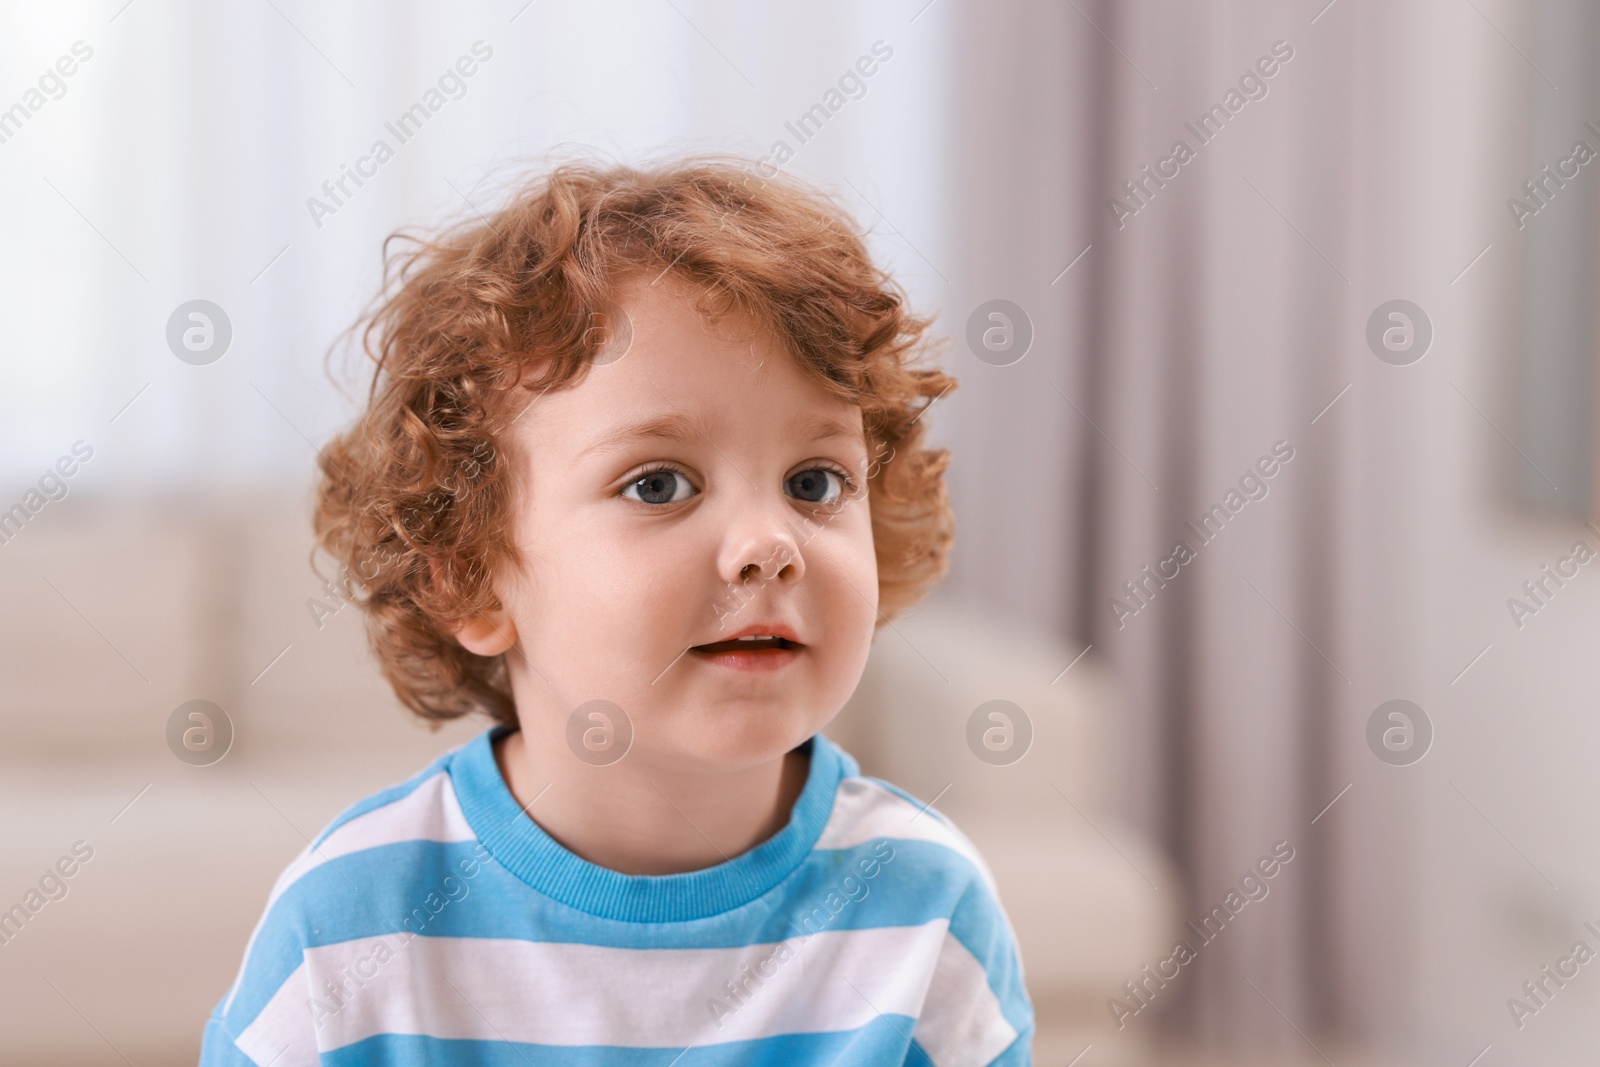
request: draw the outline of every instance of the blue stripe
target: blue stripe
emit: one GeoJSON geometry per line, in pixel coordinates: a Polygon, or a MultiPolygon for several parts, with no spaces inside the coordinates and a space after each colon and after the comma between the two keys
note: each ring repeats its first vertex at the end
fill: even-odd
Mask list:
{"type": "Polygon", "coordinates": [[[253,1061],[238,1050],[231,1035],[215,1013],[208,1021],[203,1035],[200,1062],[204,1067],[259,1067],[253,1061]]]}
{"type": "MultiPolygon", "coordinates": [[[[968,900],[973,923],[982,923],[993,910],[988,892],[959,855],[929,842],[898,841],[891,862],[878,862],[876,877],[864,878],[854,861],[876,861],[871,842],[846,851],[816,853],[784,885],[743,908],[702,919],[666,924],[621,924],[579,912],[533,892],[498,865],[486,862],[472,879],[441,858],[469,859],[472,845],[413,842],[370,850],[340,861],[344,873],[318,868],[297,887],[295,911],[319,916],[317,927],[263,931],[258,946],[285,936],[284,967],[299,966],[299,947],[315,947],[404,932],[434,936],[500,938],[645,949],[731,948],[775,942],[820,931],[920,925],[949,916],[968,900]]],[[[975,936],[1004,934],[996,913],[992,924],[974,927],[975,936]]]]}
{"type": "MultiPolygon", "coordinates": [[[[951,918],[950,932],[974,957],[984,970],[988,984],[996,996],[1007,1022],[1025,1038],[1024,1047],[1029,1047],[1034,1026],[1034,1011],[1023,979],[1020,956],[1007,928],[1000,907],[982,882],[974,882],[955,908],[951,918]]],[[[1026,1057],[1019,1061],[1002,1058],[1002,1062],[1031,1062],[1026,1057]]]]}
{"type": "MultiPolygon", "coordinates": [[[[432,1067],[441,1063],[459,1067],[719,1067],[791,1067],[795,1064],[899,1064],[908,1060],[909,1039],[916,1020],[900,1015],[885,1015],[856,1030],[780,1036],[688,1048],[631,1048],[615,1046],[553,1046],[514,1042],[441,1039],[414,1035],[379,1035],[322,1055],[324,1067],[432,1067]]],[[[912,1056],[909,1062],[926,1064],[927,1058],[912,1056]]]]}

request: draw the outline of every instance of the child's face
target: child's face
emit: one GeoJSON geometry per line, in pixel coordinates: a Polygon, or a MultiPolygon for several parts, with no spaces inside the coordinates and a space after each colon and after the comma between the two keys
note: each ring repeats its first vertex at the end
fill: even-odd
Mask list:
{"type": "Polygon", "coordinates": [[[633,342],[623,359],[592,367],[578,385],[537,398],[512,428],[519,474],[514,535],[527,563],[497,586],[521,651],[509,655],[518,713],[531,744],[564,745],[568,715],[584,701],[606,699],[626,711],[635,732],[628,760],[737,767],[774,759],[830,721],[855,689],[865,664],[877,614],[877,571],[864,481],[869,461],[859,408],[833,396],[808,376],[778,343],[742,317],[711,324],[691,306],[692,291],[671,275],[653,285],[635,280],[618,295],[632,322],[633,342]],[[694,648],[751,631],[792,637],[800,646],[717,654],[694,648]]]}

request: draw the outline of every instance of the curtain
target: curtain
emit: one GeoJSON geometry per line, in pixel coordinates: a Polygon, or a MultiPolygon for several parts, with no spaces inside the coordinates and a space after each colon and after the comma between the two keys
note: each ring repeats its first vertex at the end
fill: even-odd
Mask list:
{"type": "Polygon", "coordinates": [[[1434,219],[1399,197],[1422,165],[1416,153],[1383,154],[1425,117],[1448,111],[1426,84],[1427,71],[1462,70],[1470,55],[1415,45],[1422,10],[1381,12],[1355,4],[1218,2],[1203,5],[1103,2],[956,10],[965,91],[956,103],[953,164],[964,246],[948,325],[958,341],[964,395],[951,403],[952,483],[963,524],[949,594],[1022,617],[1110,664],[1124,692],[1126,815],[1178,864],[1179,929],[1196,956],[1154,999],[1157,1033],[1266,1049],[1357,1038],[1404,1040],[1415,948],[1414,776],[1405,778],[1366,751],[1367,715],[1386,699],[1416,694],[1418,602],[1387,603],[1428,581],[1417,527],[1426,475],[1406,458],[1428,455],[1414,404],[1419,374],[1378,360],[1363,340],[1368,313],[1384,299],[1443,300],[1474,247],[1444,268],[1434,219]],[[1000,296],[1028,311],[1035,341],[1021,362],[994,367],[960,341],[967,313],[1000,296]],[[1247,903],[1218,936],[1202,924],[1232,893],[1247,903]],[[1271,878],[1243,882],[1275,848],[1293,853],[1271,878]]]}

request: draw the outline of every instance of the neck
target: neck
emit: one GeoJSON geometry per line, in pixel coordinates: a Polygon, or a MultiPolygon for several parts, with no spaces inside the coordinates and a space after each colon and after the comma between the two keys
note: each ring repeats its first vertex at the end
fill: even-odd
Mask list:
{"type": "Polygon", "coordinates": [[[723,771],[657,765],[633,751],[616,764],[597,768],[567,757],[562,736],[528,740],[522,729],[495,744],[498,767],[515,801],[559,844],[589,862],[623,874],[658,875],[690,872],[723,863],[761,843],[784,827],[808,777],[809,755],[792,750],[760,764],[723,771]]]}

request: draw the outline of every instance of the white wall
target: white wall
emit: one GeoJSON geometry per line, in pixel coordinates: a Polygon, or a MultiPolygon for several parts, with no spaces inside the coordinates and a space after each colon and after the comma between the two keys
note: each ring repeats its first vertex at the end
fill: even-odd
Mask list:
{"type": "MultiPolygon", "coordinates": [[[[1515,464],[1525,463],[1499,431],[1515,437],[1514,376],[1523,334],[1519,308],[1528,246],[1504,204],[1534,172],[1529,159],[1552,160],[1585,131],[1541,131],[1534,108],[1572,109],[1583,73],[1574,67],[1534,70],[1539,31],[1534,4],[1482,5],[1482,14],[1445,4],[1419,6],[1389,37],[1413,42],[1376,69],[1381,87],[1417,94],[1421,121],[1369,145],[1375,157],[1387,156],[1402,187],[1371,191],[1372,260],[1414,264],[1433,279],[1430,298],[1440,309],[1438,350],[1423,361],[1416,389],[1396,415],[1412,414],[1417,431],[1399,442],[1417,473],[1405,512],[1373,523],[1373,538],[1387,540],[1409,526],[1409,552],[1389,551],[1397,586],[1370,590],[1373,615],[1399,611],[1393,639],[1415,659],[1403,680],[1435,715],[1439,738],[1404,799],[1413,814],[1414,973],[1402,987],[1414,1006],[1420,1047],[1469,1059],[1491,1043],[1493,1062],[1537,1064],[1592,1057],[1600,987],[1587,968],[1519,1032],[1505,1001],[1581,938],[1600,949],[1582,923],[1600,916],[1600,870],[1592,849],[1600,797],[1592,762],[1600,731],[1590,706],[1600,675],[1593,647],[1600,634],[1600,584],[1588,566],[1518,630],[1505,602],[1580,539],[1600,550],[1600,536],[1579,522],[1532,514],[1505,503],[1515,464]],[[1486,244],[1491,251],[1457,283],[1448,281],[1486,244]],[[1464,676],[1457,676],[1486,645],[1490,648],[1464,676]],[[1406,248],[1408,231],[1428,243],[1406,248]]],[[[1561,209],[1600,194],[1594,174],[1586,173],[1528,227],[1574,225],[1561,209]]]]}

